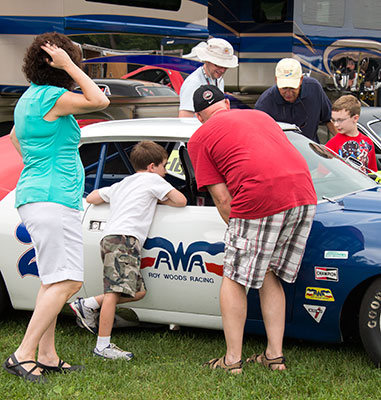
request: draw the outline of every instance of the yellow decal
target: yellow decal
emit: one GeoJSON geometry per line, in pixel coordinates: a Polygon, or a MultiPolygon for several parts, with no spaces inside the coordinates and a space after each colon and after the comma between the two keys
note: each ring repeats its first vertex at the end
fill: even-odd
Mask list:
{"type": "Polygon", "coordinates": [[[166,167],[167,171],[170,171],[180,175],[184,175],[181,163],[179,157],[179,151],[175,149],[175,150],[172,151],[168,159],[166,167]]]}
{"type": "Polygon", "coordinates": [[[311,287],[306,287],[305,297],[306,299],[315,300],[325,301],[334,302],[335,300],[332,293],[330,289],[325,288],[311,287]]]}

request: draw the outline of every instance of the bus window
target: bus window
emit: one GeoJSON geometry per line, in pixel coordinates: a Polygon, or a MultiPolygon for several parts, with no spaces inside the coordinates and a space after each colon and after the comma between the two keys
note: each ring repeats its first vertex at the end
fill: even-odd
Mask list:
{"type": "Polygon", "coordinates": [[[287,0],[252,0],[252,7],[253,13],[252,18],[256,23],[271,22],[282,22],[285,20],[287,13],[287,0]]]}
{"type": "Polygon", "coordinates": [[[108,4],[112,4],[122,6],[129,6],[147,8],[166,10],[175,11],[179,11],[181,4],[181,0],[85,0],[89,2],[94,2],[108,4]]]}
{"type": "Polygon", "coordinates": [[[381,30],[380,19],[381,21],[381,9],[380,5],[379,0],[363,0],[360,2],[354,2],[353,20],[354,28],[366,29],[370,29],[381,30]]]}
{"type": "Polygon", "coordinates": [[[304,24],[325,26],[338,27],[342,27],[344,24],[345,4],[345,0],[302,0],[302,18],[304,24]]]}

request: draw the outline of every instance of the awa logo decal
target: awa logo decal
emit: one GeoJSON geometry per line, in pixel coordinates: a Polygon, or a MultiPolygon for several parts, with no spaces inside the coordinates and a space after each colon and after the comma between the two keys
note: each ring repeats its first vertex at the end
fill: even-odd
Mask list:
{"type": "MultiPolygon", "coordinates": [[[[202,253],[205,253],[214,256],[224,252],[224,242],[209,243],[204,241],[200,241],[192,243],[184,250],[184,246],[181,241],[176,250],[173,243],[166,239],[159,237],[147,239],[144,245],[145,250],[157,249],[157,255],[154,257],[143,257],[141,261],[141,269],[152,267],[156,270],[163,267],[170,272],[178,272],[199,273],[206,274],[207,272],[219,276],[223,276],[223,266],[221,262],[217,263],[209,262],[204,261],[202,253]]],[[[17,267],[21,276],[32,275],[38,277],[38,271],[36,261],[35,250],[31,246],[19,259],[17,267]]],[[[15,233],[16,238],[21,242],[27,245],[32,245],[31,238],[24,225],[21,222],[17,227],[15,233]]],[[[200,278],[193,277],[194,281],[200,281],[200,278]]],[[[181,280],[186,280],[183,275],[181,280]]]]}
{"type": "Polygon", "coordinates": [[[142,258],[141,269],[149,267],[153,267],[153,269],[159,269],[163,264],[168,271],[193,272],[200,272],[204,274],[208,272],[221,276],[223,272],[223,265],[210,262],[204,262],[202,255],[204,253],[214,256],[224,252],[224,242],[210,243],[204,241],[192,242],[184,251],[184,246],[182,242],[180,242],[176,251],[172,242],[164,238],[158,237],[153,238],[147,238],[143,248],[149,250],[157,248],[159,249],[158,253],[156,257],[146,257],[142,258]]]}
{"type": "Polygon", "coordinates": [[[332,293],[330,289],[326,288],[310,287],[306,287],[305,296],[306,299],[312,300],[316,300],[334,302],[335,300],[332,293]]]}

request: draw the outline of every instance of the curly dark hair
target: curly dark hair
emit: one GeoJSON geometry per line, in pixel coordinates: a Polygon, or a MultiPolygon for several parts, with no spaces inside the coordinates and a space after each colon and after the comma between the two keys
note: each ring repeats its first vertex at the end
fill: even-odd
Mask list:
{"type": "Polygon", "coordinates": [[[52,67],[46,62],[47,58],[51,60],[49,54],[44,51],[40,46],[49,42],[65,50],[71,58],[74,63],[81,68],[81,64],[82,56],[80,48],[76,45],[65,35],[55,32],[49,32],[37,36],[31,45],[27,50],[24,58],[23,71],[28,81],[38,85],[48,85],[72,89],[75,83],[71,77],[63,70],[52,67]]]}

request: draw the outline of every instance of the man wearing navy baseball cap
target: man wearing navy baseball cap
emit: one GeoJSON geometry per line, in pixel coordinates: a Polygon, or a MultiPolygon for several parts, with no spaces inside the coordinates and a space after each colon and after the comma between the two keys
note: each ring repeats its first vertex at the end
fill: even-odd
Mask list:
{"type": "Polygon", "coordinates": [[[242,373],[242,343],[247,310],[246,288],[259,289],[261,308],[268,341],[266,349],[260,354],[254,354],[245,361],[261,364],[269,368],[282,370],[286,368],[282,347],[285,322],[285,296],[280,279],[292,284],[296,279],[315,212],[317,198],[306,161],[291,143],[277,123],[268,115],[262,111],[243,109],[230,110],[229,102],[215,85],[204,85],[195,91],[193,98],[196,116],[203,124],[192,136],[188,144],[189,153],[195,172],[198,189],[209,191],[222,218],[228,226],[225,235],[225,250],[222,282],[220,292],[220,303],[226,343],[226,354],[219,358],[214,358],[204,364],[212,369],[221,368],[232,373],[242,373]]]}
{"type": "Polygon", "coordinates": [[[302,67],[299,61],[293,58],[285,58],[280,60],[277,64],[275,72],[275,78],[276,84],[262,93],[255,104],[255,109],[263,111],[267,113],[277,121],[295,124],[300,128],[303,135],[319,143],[317,132],[320,123],[324,123],[332,134],[336,134],[336,129],[330,120],[331,116],[331,103],[319,82],[315,78],[302,75],[302,67]]]}

